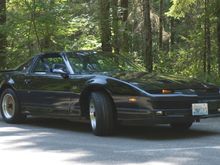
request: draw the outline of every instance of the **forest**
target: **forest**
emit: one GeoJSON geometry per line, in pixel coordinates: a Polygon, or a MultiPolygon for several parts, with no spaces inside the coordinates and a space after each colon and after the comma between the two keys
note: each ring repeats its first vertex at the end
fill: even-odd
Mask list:
{"type": "Polygon", "coordinates": [[[148,72],[173,75],[196,78],[206,81],[220,84],[220,0],[0,0],[0,70],[12,68],[23,62],[34,55],[44,52],[73,51],[76,50],[101,50],[111,52],[119,56],[125,56],[133,61],[148,72]]]}

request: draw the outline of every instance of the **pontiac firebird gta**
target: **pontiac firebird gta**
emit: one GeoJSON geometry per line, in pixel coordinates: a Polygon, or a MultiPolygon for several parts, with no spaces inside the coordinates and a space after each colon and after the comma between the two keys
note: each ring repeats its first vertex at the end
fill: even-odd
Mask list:
{"type": "Polygon", "coordinates": [[[80,121],[81,120],[90,121],[92,130],[94,134],[100,136],[112,134],[117,123],[155,124],[169,124],[176,129],[189,129],[193,122],[198,121],[203,118],[214,117],[220,116],[220,98],[219,89],[217,86],[193,80],[186,80],[173,77],[161,76],[144,72],[138,72],[133,70],[137,67],[128,60],[105,52],[83,51],[76,52],[62,53],[48,53],[35,56],[14,70],[4,71],[0,72],[0,109],[4,121],[8,123],[17,123],[22,121],[28,116],[55,118],[62,118],[80,121]]]}

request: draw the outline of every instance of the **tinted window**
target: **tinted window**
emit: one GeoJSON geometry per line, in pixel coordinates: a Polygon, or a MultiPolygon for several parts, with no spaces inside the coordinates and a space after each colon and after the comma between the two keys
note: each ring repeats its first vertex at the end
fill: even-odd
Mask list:
{"type": "Polygon", "coordinates": [[[25,63],[19,66],[16,70],[19,71],[23,72],[27,72],[31,66],[33,62],[33,58],[31,59],[25,63]]]}
{"type": "Polygon", "coordinates": [[[65,72],[67,72],[67,69],[63,59],[61,56],[44,56],[40,58],[37,62],[33,70],[34,73],[44,74],[48,73],[52,73],[54,69],[61,69],[65,72]]]}
{"type": "Polygon", "coordinates": [[[77,57],[75,56],[70,56],[69,60],[75,74],[76,73],[87,72],[95,70],[95,69],[92,63],[88,61],[89,59],[77,57]]]}
{"type": "Polygon", "coordinates": [[[130,71],[128,70],[133,71],[138,70],[138,66],[137,66],[132,62],[128,59],[124,57],[118,55],[114,55],[109,53],[107,54],[103,53],[91,54],[87,54],[83,55],[83,54],[78,55],[77,53],[69,53],[68,56],[69,61],[75,73],[84,73],[99,72],[118,71],[126,71],[124,70],[130,71]]]}

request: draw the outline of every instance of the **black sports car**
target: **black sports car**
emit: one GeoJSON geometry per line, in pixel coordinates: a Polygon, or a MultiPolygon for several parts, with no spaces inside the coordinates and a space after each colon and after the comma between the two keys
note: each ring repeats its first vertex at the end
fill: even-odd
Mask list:
{"type": "Polygon", "coordinates": [[[14,70],[8,71],[2,71],[0,74],[0,93],[1,97],[0,104],[0,108],[4,121],[11,123],[19,123],[29,115],[40,117],[65,118],[65,119],[90,121],[92,129],[95,135],[110,135],[113,131],[116,123],[149,124],[170,124],[173,128],[182,129],[187,129],[196,121],[200,121],[201,118],[214,117],[220,116],[220,99],[219,88],[216,86],[199,82],[194,80],[185,80],[173,77],[161,76],[134,71],[135,67],[130,61],[120,57],[102,52],[84,51],[77,51],[79,52],[41,54],[34,57],[14,70]]]}

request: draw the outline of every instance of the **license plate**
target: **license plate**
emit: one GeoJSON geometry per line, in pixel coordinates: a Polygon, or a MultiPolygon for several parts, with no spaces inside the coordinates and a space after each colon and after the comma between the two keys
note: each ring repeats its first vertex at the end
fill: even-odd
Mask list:
{"type": "Polygon", "coordinates": [[[206,103],[196,103],[192,104],[192,115],[195,116],[199,116],[208,115],[208,104],[206,103]]]}

